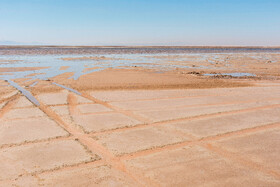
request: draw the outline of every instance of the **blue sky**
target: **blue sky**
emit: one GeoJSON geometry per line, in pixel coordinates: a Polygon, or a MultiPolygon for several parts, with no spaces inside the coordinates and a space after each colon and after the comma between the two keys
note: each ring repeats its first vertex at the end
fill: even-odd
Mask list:
{"type": "Polygon", "coordinates": [[[12,41],[25,44],[34,43],[65,45],[263,45],[267,46],[272,45],[276,45],[280,46],[280,0],[0,0],[0,41],[12,41]]]}

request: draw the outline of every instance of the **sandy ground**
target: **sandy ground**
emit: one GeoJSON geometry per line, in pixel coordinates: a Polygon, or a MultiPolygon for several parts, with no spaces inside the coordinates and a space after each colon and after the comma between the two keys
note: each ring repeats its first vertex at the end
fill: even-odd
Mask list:
{"type": "MultiPolygon", "coordinates": [[[[250,81],[226,79],[222,79],[210,78],[188,74],[182,74],[178,71],[162,72],[140,68],[133,69],[108,69],[96,72],[82,76],[77,80],[69,79],[74,73],[65,73],[50,79],[46,81],[40,81],[36,87],[30,88],[31,91],[35,94],[39,93],[43,91],[55,91],[60,88],[54,88],[49,86],[49,82],[55,82],[72,88],[80,91],[95,90],[119,90],[126,89],[124,90],[139,89],[153,89],[176,88],[180,89],[195,88],[207,88],[230,87],[241,87],[253,85],[250,81]]],[[[27,79],[19,79],[15,81],[22,82],[27,79]]],[[[30,83],[26,82],[24,83],[27,87],[30,83]]]]}
{"type": "Polygon", "coordinates": [[[1,186],[103,186],[276,186],[280,185],[280,169],[279,164],[280,144],[280,82],[259,82],[253,87],[186,89],[171,89],[149,90],[81,91],[81,95],[65,90],[54,92],[43,92],[35,96],[40,103],[39,107],[35,106],[23,96],[13,89],[5,99],[5,103],[1,105],[0,148],[0,182],[1,186]]]}
{"type": "MultiPolygon", "coordinates": [[[[258,77],[237,78],[229,77],[209,77],[194,73],[195,69],[178,69],[165,71],[136,67],[128,69],[107,69],[81,76],[78,80],[68,79],[73,74],[65,73],[47,80],[30,80],[26,78],[12,80],[32,94],[40,105],[35,105],[6,81],[0,80],[0,186],[141,186],[280,186],[280,83],[276,69],[279,63],[275,63],[272,68],[266,62],[252,63],[245,72],[261,72],[258,77]],[[64,89],[61,85],[72,89],[64,89]],[[268,68],[262,71],[262,67],[268,68]]],[[[240,58],[240,65],[235,65],[239,68],[244,66],[240,58]]],[[[60,69],[68,69],[67,64],[60,69]]],[[[176,57],[171,57],[175,64],[176,57]]],[[[198,71],[212,71],[206,69],[198,71]]]]}

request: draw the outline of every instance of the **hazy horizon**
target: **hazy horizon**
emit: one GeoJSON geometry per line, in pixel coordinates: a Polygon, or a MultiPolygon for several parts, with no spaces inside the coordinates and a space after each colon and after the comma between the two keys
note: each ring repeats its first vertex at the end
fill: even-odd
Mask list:
{"type": "Polygon", "coordinates": [[[120,0],[116,1],[110,0],[105,1],[97,0],[82,0],[78,1],[72,0],[50,0],[46,1],[36,0],[27,0],[23,1],[17,0],[12,1],[8,0],[0,0],[0,45],[60,45],[71,46],[75,45],[80,46],[280,46],[280,1],[274,0],[229,0],[225,1],[215,0],[176,0],[172,1],[164,0],[144,0],[140,1],[134,0],[120,0]]]}
{"type": "Polygon", "coordinates": [[[255,48],[253,47],[259,48],[257,47],[264,48],[280,48],[280,45],[171,45],[153,44],[154,45],[141,44],[121,45],[116,44],[114,45],[107,44],[101,45],[85,45],[81,44],[76,45],[58,44],[50,44],[30,43],[20,43],[13,41],[4,41],[3,44],[0,40],[0,47],[6,47],[4,46],[10,47],[14,47],[12,46],[18,47],[16,46],[23,47],[33,47],[31,46],[38,47],[203,47],[213,47],[213,48],[217,47],[217,48],[221,47],[225,47],[232,48],[230,47],[236,48],[234,47],[247,48],[245,47],[251,48],[249,47],[255,48]]]}

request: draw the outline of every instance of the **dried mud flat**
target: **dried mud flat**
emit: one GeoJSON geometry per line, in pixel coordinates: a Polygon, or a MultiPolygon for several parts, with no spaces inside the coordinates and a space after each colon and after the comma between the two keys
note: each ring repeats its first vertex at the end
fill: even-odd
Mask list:
{"type": "MultiPolygon", "coordinates": [[[[78,80],[68,79],[72,73],[64,73],[46,80],[30,80],[23,78],[9,80],[29,92],[39,104],[33,103],[7,81],[0,80],[0,186],[280,186],[280,180],[280,92],[280,85],[275,68],[279,62],[275,62],[273,71],[266,71],[267,77],[234,79],[227,77],[207,77],[184,73],[194,71],[182,68],[158,73],[160,70],[141,67],[122,69],[108,69],[83,75],[78,80]],[[35,86],[30,85],[37,81],[35,86]]],[[[252,67],[252,71],[259,72],[264,65],[252,67]]],[[[243,60],[239,59],[236,64],[243,60]]]]}

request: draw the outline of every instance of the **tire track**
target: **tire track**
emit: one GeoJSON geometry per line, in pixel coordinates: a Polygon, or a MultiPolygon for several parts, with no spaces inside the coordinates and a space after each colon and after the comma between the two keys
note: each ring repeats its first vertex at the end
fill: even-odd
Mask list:
{"type": "MultiPolygon", "coordinates": [[[[142,186],[144,186],[143,181],[150,186],[156,186],[153,182],[146,179],[140,176],[135,176],[126,169],[125,165],[121,162],[119,158],[116,157],[109,151],[88,135],[83,132],[83,131],[65,123],[63,121],[58,115],[51,111],[48,107],[41,104],[40,106],[51,118],[55,120],[65,128],[70,133],[83,145],[87,147],[92,153],[95,153],[99,155],[105,162],[105,163],[110,165],[116,169],[120,171],[132,179],[137,183],[142,186]]],[[[70,95],[68,101],[70,102],[68,103],[69,107],[70,115],[74,115],[77,114],[76,108],[77,102],[75,101],[77,101],[74,94],[70,93],[69,92],[70,95]]]]}
{"type": "Polygon", "coordinates": [[[19,95],[17,94],[15,95],[14,95],[11,97],[9,99],[5,105],[0,109],[0,119],[8,112],[11,110],[18,100],[19,99],[19,95]]]}
{"type": "Polygon", "coordinates": [[[135,119],[141,122],[145,123],[149,123],[152,122],[148,119],[144,117],[137,115],[130,111],[120,109],[114,106],[113,106],[108,103],[91,96],[84,92],[81,92],[81,93],[71,88],[53,82],[52,84],[60,87],[72,92],[76,94],[92,101],[96,103],[104,106],[110,109],[119,113],[121,113],[127,116],[135,119]]]}
{"type": "MultiPolygon", "coordinates": [[[[246,100],[248,101],[236,102],[226,102],[220,103],[204,104],[200,104],[188,105],[184,105],[173,107],[163,107],[153,108],[146,111],[156,111],[160,109],[160,110],[164,110],[172,108],[176,109],[185,108],[199,107],[216,106],[221,106],[226,105],[224,106],[231,105],[242,104],[255,103],[259,101],[260,100],[248,100],[250,101],[246,100]]],[[[280,98],[273,98],[269,99],[266,99],[266,101],[279,101],[280,99],[280,98]]],[[[145,110],[143,109],[139,109],[135,110],[132,110],[136,112],[137,112],[145,110]]]]}
{"type": "MultiPolygon", "coordinates": [[[[230,137],[238,136],[280,127],[280,123],[266,125],[227,133],[197,140],[193,138],[191,140],[146,150],[120,156],[116,156],[98,142],[94,140],[91,136],[98,133],[85,134],[83,131],[72,124],[65,123],[63,119],[50,108],[50,106],[46,106],[40,102],[39,108],[50,118],[72,135],[69,139],[76,139],[93,153],[95,153],[101,156],[103,160],[86,163],[81,163],[71,166],[64,166],[55,170],[71,169],[73,168],[82,167],[87,164],[108,164],[120,171],[140,185],[157,186],[159,185],[157,183],[143,176],[137,172],[137,174],[130,171],[129,170],[122,161],[157,153],[164,151],[168,151],[190,145],[198,145],[203,147],[212,152],[218,153],[222,156],[233,160],[247,167],[279,178],[280,174],[266,167],[257,164],[249,160],[249,161],[237,155],[210,144],[209,142],[230,137]]],[[[138,120],[144,122],[144,124],[133,127],[129,127],[118,129],[101,132],[101,134],[119,131],[123,131],[135,128],[141,128],[149,126],[155,126],[175,122],[191,120],[216,116],[233,114],[269,108],[275,108],[280,106],[280,104],[269,105],[244,109],[240,110],[230,111],[220,113],[210,114],[164,121],[152,123],[148,120],[136,115],[131,111],[126,111],[113,106],[106,102],[97,99],[82,92],[82,96],[117,112],[122,113],[130,117],[138,120]]],[[[80,112],[78,111],[76,106],[78,105],[76,96],[72,93],[68,93],[68,104],[70,116],[76,115],[80,115],[80,112]]],[[[13,105],[12,101],[9,101],[7,108],[4,105],[5,110],[9,110],[13,105]]],[[[56,141],[60,140],[50,139],[48,140],[41,140],[44,141],[56,141]]],[[[25,144],[32,144],[37,142],[29,142],[25,144]]],[[[55,171],[51,171],[43,171],[39,173],[55,171]]],[[[2,110],[0,116],[2,115],[2,110]]]]}
{"type": "Polygon", "coordinates": [[[106,130],[101,132],[97,132],[89,133],[91,135],[99,135],[108,133],[119,132],[123,132],[128,130],[137,129],[155,126],[165,125],[171,123],[181,122],[185,122],[195,120],[208,118],[213,117],[217,117],[227,115],[236,114],[240,114],[248,112],[260,110],[265,109],[275,108],[280,107],[280,104],[272,104],[274,105],[269,105],[265,106],[250,108],[238,110],[229,111],[213,113],[211,114],[206,114],[202,115],[194,116],[183,118],[179,118],[171,120],[168,120],[157,122],[145,124],[143,124],[127,127],[109,130],[106,130]]]}
{"type": "Polygon", "coordinates": [[[280,128],[280,123],[272,123],[274,124],[270,124],[257,127],[239,130],[240,131],[235,131],[218,135],[206,137],[207,138],[203,138],[197,139],[199,138],[192,138],[190,135],[191,140],[184,141],[160,147],[154,148],[133,153],[124,154],[120,156],[119,155],[120,159],[124,159],[124,160],[136,158],[141,156],[145,156],[151,154],[157,153],[166,150],[171,150],[183,147],[189,145],[196,145],[204,143],[209,143],[213,141],[221,140],[227,138],[235,137],[241,135],[245,135],[253,133],[262,131],[276,128],[280,128]]]}
{"type": "Polygon", "coordinates": [[[103,101],[93,97],[83,92],[81,96],[82,96],[88,99],[93,101],[98,104],[100,104],[110,109],[119,113],[121,113],[131,118],[133,118],[137,120],[146,124],[146,123],[150,123],[152,121],[146,118],[133,113],[132,111],[124,110],[109,104],[109,103],[103,101]]]}
{"type": "Polygon", "coordinates": [[[244,166],[246,166],[256,171],[257,171],[268,174],[277,178],[280,179],[280,173],[277,172],[269,168],[252,161],[244,158],[238,155],[238,153],[236,154],[221,148],[208,143],[209,144],[203,144],[199,146],[201,146],[209,150],[209,151],[213,152],[238,163],[244,166]]]}

